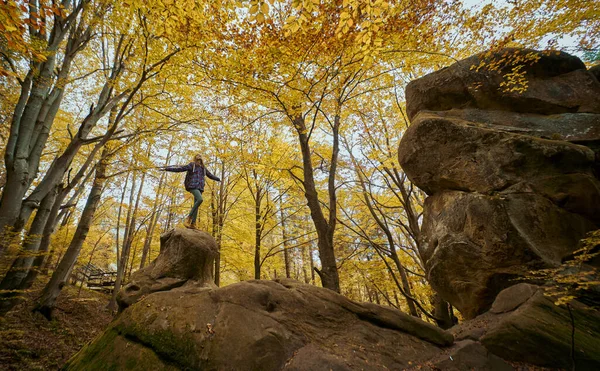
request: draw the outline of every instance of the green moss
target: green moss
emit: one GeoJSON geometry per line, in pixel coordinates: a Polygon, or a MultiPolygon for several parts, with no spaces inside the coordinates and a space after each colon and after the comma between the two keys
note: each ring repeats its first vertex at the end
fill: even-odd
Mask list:
{"type": "Polygon", "coordinates": [[[139,325],[132,325],[128,326],[119,326],[119,330],[128,337],[133,337],[139,342],[152,349],[162,358],[183,368],[200,368],[200,361],[198,357],[198,351],[196,346],[196,342],[191,332],[185,332],[182,334],[175,334],[170,330],[152,331],[139,325]]]}
{"type": "Polygon", "coordinates": [[[63,370],[94,370],[109,371],[132,370],[177,370],[178,368],[163,362],[153,350],[123,337],[115,327],[111,326],[99,337],[94,341],[86,346],[71,359],[63,368],[63,370]]]}
{"type": "Polygon", "coordinates": [[[118,335],[118,333],[110,326],[106,331],[92,342],[83,347],[80,351],[67,362],[63,368],[63,370],[83,370],[87,369],[108,370],[106,360],[106,356],[111,354],[114,349],[114,342],[118,335]]]}

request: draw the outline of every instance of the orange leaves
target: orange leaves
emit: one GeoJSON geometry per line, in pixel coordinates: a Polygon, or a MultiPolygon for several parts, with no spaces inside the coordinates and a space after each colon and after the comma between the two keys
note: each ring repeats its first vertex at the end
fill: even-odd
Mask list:
{"type": "MultiPolygon", "coordinates": [[[[0,32],[5,40],[8,53],[30,57],[37,61],[42,61],[46,59],[43,53],[24,37],[28,26],[32,27],[35,31],[44,32],[43,22],[35,11],[28,18],[28,9],[23,2],[17,2],[13,0],[0,2],[0,32]]],[[[0,66],[0,75],[5,76],[12,74],[12,72],[0,66]]]]}

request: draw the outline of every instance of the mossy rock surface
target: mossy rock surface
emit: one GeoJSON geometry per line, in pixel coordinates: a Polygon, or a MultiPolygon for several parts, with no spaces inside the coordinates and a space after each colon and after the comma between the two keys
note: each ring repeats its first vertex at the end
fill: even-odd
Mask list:
{"type": "Polygon", "coordinates": [[[332,291],[291,280],[279,281],[248,281],[217,289],[190,287],[184,287],[152,294],[125,310],[105,333],[78,353],[66,366],[67,370],[109,369],[138,370],[158,369],[207,370],[249,370],[314,369],[315,361],[323,369],[366,370],[405,369],[417,364],[424,364],[453,342],[452,335],[432,325],[393,309],[372,304],[356,303],[332,291]]]}
{"type": "Polygon", "coordinates": [[[104,332],[99,338],[86,346],[78,353],[64,366],[63,370],[75,371],[78,370],[118,371],[125,370],[155,370],[160,371],[179,370],[179,367],[169,364],[161,359],[151,348],[147,347],[140,343],[128,339],[122,335],[113,326],[104,332]]]}

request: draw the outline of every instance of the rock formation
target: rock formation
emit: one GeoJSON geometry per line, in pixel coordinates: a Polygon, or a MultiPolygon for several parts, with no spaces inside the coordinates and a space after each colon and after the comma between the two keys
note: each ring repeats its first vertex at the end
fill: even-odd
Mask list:
{"type": "Polygon", "coordinates": [[[499,294],[489,311],[473,319],[451,329],[458,343],[468,340],[482,345],[491,353],[509,361],[523,362],[553,368],[585,370],[600,370],[600,314],[576,301],[570,303],[570,311],[565,307],[558,307],[548,298],[544,296],[543,290],[536,286],[525,283],[520,283],[504,290],[499,294]]]}
{"type": "Polygon", "coordinates": [[[160,242],[161,246],[159,256],[148,266],[134,273],[130,281],[117,295],[117,300],[120,312],[145,296],[155,292],[167,291],[180,286],[209,287],[215,287],[213,280],[214,261],[218,253],[216,242],[208,233],[197,230],[187,229],[173,229],[161,235],[160,242]]]}
{"type": "Polygon", "coordinates": [[[376,305],[355,303],[332,291],[285,279],[276,281],[247,281],[221,288],[182,287],[149,295],[123,312],[101,337],[82,350],[68,365],[68,370],[88,370],[100,365],[107,369],[124,369],[128,363],[136,365],[131,369],[248,370],[295,370],[404,369],[416,364],[423,364],[440,354],[440,347],[449,345],[454,341],[451,334],[396,310],[376,305]]]}
{"type": "Polygon", "coordinates": [[[507,365],[501,359],[490,354],[482,347],[467,347],[462,343],[452,348],[453,337],[450,333],[394,309],[368,303],[356,303],[332,291],[287,279],[272,281],[247,281],[221,288],[212,286],[212,264],[215,252],[214,241],[204,232],[175,229],[161,236],[161,254],[150,266],[134,275],[131,282],[119,294],[119,304],[124,310],[103,334],[74,357],[65,368],[70,370],[109,369],[169,370],[174,369],[232,370],[398,369],[447,361],[447,353],[459,356],[466,352],[471,355],[467,364],[487,364],[506,369],[507,365]]]}
{"type": "Polygon", "coordinates": [[[576,300],[567,308],[555,306],[540,287],[513,279],[525,276],[531,269],[556,266],[573,253],[584,234],[600,226],[600,81],[576,58],[563,53],[547,54],[531,51],[504,50],[497,53],[474,56],[409,84],[407,91],[407,110],[412,122],[400,145],[399,159],[410,179],[429,194],[425,204],[420,252],[426,266],[427,277],[442,297],[471,319],[446,331],[393,309],[369,303],[357,303],[334,292],[288,279],[269,281],[251,280],[216,289],[212,282],[212,267],[216,250],[214,240],[204,232],[177,229],[161,236],[161,254],[149,267],[137,273],[118,296],[122,312],[103,334],[67,362],[66,370],[110,369],[159,370],[392,370],[513,370],[511,362],[587,370],[600,370],[600,315],[576,300]],[[501,87],[506,69],[472,71],[471,66],[479,66],[481,61],[494,66],[496,60],[509,61],[518,52],[528,57],[512,59],[519,62],[535,57],[536,63],[524,65],[529,88],[524,93],[504,92],[501,87]]]}
{"type": "Polygon", "coordinates": [[[530,270],[556,266],[575,250],[586,232],[600,228],[600,155],[600,83],[578,58],[562,53],[545,53],[528,50],[505,49],[498,52],[477,55],[411,82],[406,89],[407,111],[412,123],[404,135],[399,148],[399,160],[409,178],[429,195],[425,203],[420,251],[431,285],[468,319],[488,310],[500,291],[519,282],[516,278],[528,275],[530,270]],[[520,62],[528,86],[524,92],[505,90],[504,77],[520,62]]]}

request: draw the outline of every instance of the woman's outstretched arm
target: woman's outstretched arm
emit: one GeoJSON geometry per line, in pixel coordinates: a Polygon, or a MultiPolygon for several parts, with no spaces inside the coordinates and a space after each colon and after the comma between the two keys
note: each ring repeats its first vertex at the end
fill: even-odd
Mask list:
{"type": "Polygon", "coordinates": [[[206,174],[208,177],[209,178],[215,181],[216,181],[220,182],[221,180],[220,178],[214,175],[206,169],[206,174]]]}
{"type": "Polygon", "coordinates": [[[192,169],[189,163],[188,165],[178,166],[169,166],[162,168],[162,170],[172,172],[184,172],[192,169]]]}

